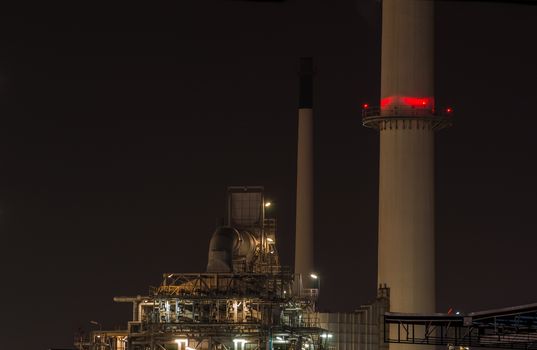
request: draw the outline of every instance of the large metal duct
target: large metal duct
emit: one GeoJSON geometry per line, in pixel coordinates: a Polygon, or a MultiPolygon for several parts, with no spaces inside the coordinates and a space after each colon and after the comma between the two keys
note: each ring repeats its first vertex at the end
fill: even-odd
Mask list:
{"type": "Polygon", "coordinates": [[[210,241],[208,259],[207,272],[216,273],[234,272],[234,261],[244,262],[248,266],[253,259],[257,242],[252,234],[247,231],[240,231],[231,227],[220,227],[214,233],[210,241]]]}

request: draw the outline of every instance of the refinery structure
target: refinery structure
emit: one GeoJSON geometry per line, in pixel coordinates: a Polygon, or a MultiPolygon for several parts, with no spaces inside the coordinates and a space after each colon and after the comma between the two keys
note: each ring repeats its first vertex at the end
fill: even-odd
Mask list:
{"type": "Polygon", "coordinates": [[[315,309],[319,291],[318,276],[312,273],[307,274],[295,273],[280,265],[277,248],[276,219],[265,217],[265,203],[263,187],[257,186],[228,187],[228,221],[216,230],[210,240],[207,269],[200,273],[164,273],[161,285],[150,289],[148,294],[129,297],[121,296],[113,298],[117,302],[132,303],[132,319],[124,330],[100,330],[91,332],[88,337],[78,337],[75,341],[76,348],[82,350],[147,350],[162,349],[185,350],[249,350],[274,349],[278,350],[373,349],[372,344],[377,349],[382,340],[376,320],[387,310],[388,300],[385,288],[376,302],[351,313],[320,313],[315,309]],[[338,347],[333,347],[336,341],[344,342],[338,347]]]}
{"type": "Polygon", "coordinates": [[[227,218],[215,231],[210,241],[206,271],[191,273],[164,272],[161,284],[144,295],[115,297],[114,301],[132,303],[132,318],[122,330],[95,330],[86,337],[76,337],[74,346],[80,350],[377,350],[410,350],[419,345],[443,345],[455,349],[479,346],[524,349],[537,349],[537,304],[507,309],[466,314],[435,314],[434,153],[434,133],[451,125],[451,108],[438,108],[434,99],[433,50],[433,1],[411,0],[383,0],[382,28],[381,96],[379,106],[363,105],[363,125],[378,131],[380,139],[378,269],[378,297],[367,305],[341,313],[320,313],[316,306],[320,288],[314,261],[313,85],[314,67],[312,58],[302,58],[300,62],[300,88],[298,113],[295,265],[293,269],[280,265],[276,219],[265,217],[264,189],[260,186],[228,187],[227,218]]]}

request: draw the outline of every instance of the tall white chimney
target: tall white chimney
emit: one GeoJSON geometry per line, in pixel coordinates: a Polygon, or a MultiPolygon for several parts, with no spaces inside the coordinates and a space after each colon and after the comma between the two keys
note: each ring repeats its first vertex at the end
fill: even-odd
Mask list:
{"type": "Polygon", "coordinates": [[[313,150],[314,146],[313,137],[314,126],[313,115],[313,67],[312,58],[300,58],[300,81],[298,119],[298,141],[297,164],[296,221],[295,262],[295,273],[301,275],[303,286],[307,288],[311,287],[310,274],[314,273],[314,182],[314,167],[313,150]]]}
{"type": "MultiPolygon", "coordinates": [[[[381,108],[364,108],[364,126],[376,128],[380,133],[379,223],[378,244],[378,283],[390,287],[390,311],[412,313],[435,313],[435,248],[434,217],[434,131],[449,125],[449,121],[440,116],[435,109],[433,65],[434,44],[433,1],[413,0],[383,0],[382,23],[381,108]]],[[[405,346],[390,344],[392,350],[405,346]]]]}

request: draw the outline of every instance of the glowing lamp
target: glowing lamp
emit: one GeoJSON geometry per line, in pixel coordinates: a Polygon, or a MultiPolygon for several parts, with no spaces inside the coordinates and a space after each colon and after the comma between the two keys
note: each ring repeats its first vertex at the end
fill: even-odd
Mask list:
{"type": "Polygon", "coordinates": [[[454,110],[450,107],[446,108],[446,110],[447,113],[452,113],[453,111],[454,110]]]}
{"type": "Polygon", "coordinates": [[[366,103],[364,104],[363,105],[363,109],[368,109],[369,105],[366,103]]]}
{"type": "Polygon", "coordinates": [[[244,345],[248,342],[244,339],[235,338],[234,340],[233,338],[234,348],[236,350],[244,350],[245,346],[244,345]]]}

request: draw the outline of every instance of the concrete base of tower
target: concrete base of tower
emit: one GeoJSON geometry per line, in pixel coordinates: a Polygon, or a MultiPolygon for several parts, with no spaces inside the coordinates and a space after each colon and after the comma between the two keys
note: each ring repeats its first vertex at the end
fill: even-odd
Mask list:
{"type": "Polygon", "coordinates": [[[378,283],[387,285],[391,289],[390,308],[391,312],[431,313],[435,311],[435,251],[434,228],[434,131],[431,124],[420,120],[410,120],[408,121],[395,121],[380,130],[380,163],[379,196],[378,283]]]}

